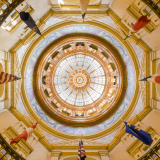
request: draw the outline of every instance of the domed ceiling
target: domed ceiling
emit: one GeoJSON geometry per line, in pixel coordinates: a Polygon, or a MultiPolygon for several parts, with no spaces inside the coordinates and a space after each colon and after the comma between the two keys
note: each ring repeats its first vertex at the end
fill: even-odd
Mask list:
{"type": "MultiPolygon", "coordinates": [[[[98,131],[103,131],[113,126],[116,121],[127,112],[132,102],[134,95],[136,87],[134,82],[134,64],[131,58],[132,56],[130,54],[119,41],[107,32],[96,27],[84,25],[77,26],[73,25],[55,31],[44,40],[40,43],[36,47],[29,59],[26,72],[26,91],[28,100],[31,105],[31,109],[34,110],[34,114],[42,118],[46,124],[55,129],[53,130],[61,133],[65,132],[69,134],[87,134],[94,133],[98,131]],[[98,124],[92,126],[90,123],[87,127],[79,124],[78,126],[72,125],[64,125],[61,120],[58,122],[57,117],[54,121],[54,117],[50,117],[41,107],[36,99],[35,93],[36,91],[32,81],[34,73],[41,73],[35,71],[35,65],[38,64],[40,56],[47,49],[49,49],[49,45],[56,40],[69,34],[75,33],[82,33],[91,34],[102,38],[117,50],[124,63],[125,70],[123,70],[123,74],[127,77],[127,83],[124,94],[123,100],[118,107],[116,111],[113,112],[112,116],[106,117],[98,124]]],[[[54,90],[57,95],[57,97],[67,105],[78,108],[82,108],[89,105],[92,105],[92,109],[96,107],[93,104],[99,100],[103,94],[106,87],[107,82],[108,84],[108,79],[111,75],[107,73],[106,69],[101,61],[95,56],[97,52],[93,55],[84,53],[84,49],[75,53],[67,54],[58,61],[58,63],[55,63],[55,67],[51,69],[53,72],[52,78],[50,79],[53,85],[54,90]],[[93,77],[98,76],[96,75],[103,76],[95,81],[93,77]],[[90,71],[87,72],[87,65],[91,66],[90,71]],[[101,86],[99,89],[93,88],[98,85],[101,86]],[[91,87],[94,89],[88,90],[87,94],[86,90],[91,87]],[[86,94],[87,98],[83,99],[84,94],[86,94]],[[61,92],[65,90],[64,94],[63,96],[61,92]],[[84,60],[84,56],[88,60],[86,61],[84,60]],[[86,68],[82,70],[82,65],[86,68]],[[65,88],[71,88],[69,91],[65,88]],[[94,72],[92,71],[96,72],[92,75],[90,74],[94,72]],[[98,68],[100,70],[97,72],[98,68]],[[93,94],[91,97],[91,93],[93,94]]],[[[42,73],[40,78],[41,84],[37,84],[38,88],[42,85],[44,86],[43,82],[47,83],[47,77],[43,78],[44,72],[40,72],[42,73]]],[[[122,77],[119,75],[118,85],[122,77]]],[[[61,108],[65,113],[65,107],[63,106],[61,108]]],[[[56,46],[62,47],[61,42],[56,46]]],[[[86,46],[79,43],[79,47],[86,46]]],[[[53,47],[55,51],[60,48],[53,47]]],[[[74,117],[80,120],[84,118],[74,117]]],[[[64,43],[63,46],[64,46],[69,43],[64,43]]],[[[107,103],[106,100],[102,106],[107,103]]],[[[80,40],[76,42],[84,42],[80,40]]],[[[115,61],[119,59],[116,57],[115,61]]],[[[102,52],[103,48],[102,46],[101,51],[102,52]]],[[[56,55],[53,59],[59,55],[56,55]]],[[[56,113],[59,113],[58,109],[56,113]]],[[[77,114],[79,117],[81,114],[77,114]]],[[[54,54],[53,50],[51,53],[54,54]]],[[[113,83],[115,81],[113,78],[113,83]]],[[[119,69],[119,66],[116,67],[119,69]]]]}
{"type": "Polygon", "coordinates": [[[88,55],[81,53],[74,55],[69,56],[71,57],[67,57],[58,65],[54,75],[54,81],[55,89],[57,93],[61,98],[62,100],[71,105],[80,107],[88,105],[93,103],[99,99],[102,95],[105,88],[106,82],[106,77],[105,72],[101,64],[94,58],[88,55]]]}
{"type": "Polygon", "coordinates": [[[60,122],[65,118],[64,124],[68,123],[71,125],[75,124],[82,125],[82,124],[89,125],[94,125],[111,117],[119,107],[124,97],[127,85],[127,76],[123,73],[126,69],[124,62],[119,52],[107,41],[99,37],[92,35],[92,39],[90,34],[71,34],[63,36],[49,44],[41,53],[41,54],[38,58],[34,71],[34,77],[33,82],[36,98],[40,106],[51,118],[60,122]],[[57,41],[59,43],[57,46],[57,41]]]}

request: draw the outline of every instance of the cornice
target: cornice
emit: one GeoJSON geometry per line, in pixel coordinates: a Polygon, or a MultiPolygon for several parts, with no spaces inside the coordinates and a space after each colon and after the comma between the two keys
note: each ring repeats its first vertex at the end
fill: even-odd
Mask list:
{"type": "MultiPolygon", "coordinates": [[[[58,122],[62,122],[66,124],[67,125],[79,125],[77,126],[84,125],[88,125],[86,126],[94,125],[101,122],[102,121],[106,120],[105,116],[106,117],[110,118],[115,112],[119,107],[123,100],[126,92],[127,84],[127,76],[123,73],[126,69],[125,64],[120,54],[116,48],[107,41],[98,36],[87,34],[78,33],[76,34],[71,34],[63,36],[58,39],[54,41],[43,50],[37,62],[34,70],[35,70],[33,77],[33,83],[34,91],[37,100],[42,109],[52,118],[56,121],[57,118],[58,122]],[[115,97],[107,108],[107,110],[105,110],[94,116],[86,118],[76,118],[68,117],[54,110],[52,106],[50,107],[49,108],[50,104],[45,100],[46,98],[43,93],[40,86],[42,79],[41,81],[40,75],[42,74],[43,66],[44,66],[43,61],[47,59],[48,52],[53,54],[52,48],[56,48],[59,44],[64,43],[68,44],[70,41],[74,42],[75,40],[75,42],[79,39],[80,39],[84,42],[85,42],[89,41],[91,44],[95,44],[96,45],[106,52],[111,56],[112,56],[113,61],[116,65],[117,70],[119,75],[119,83],[117,91],[115,97]]],[[[106,97],[103,93],[102,98],[103,99],[106,97]]],[[[87,53],[89,51],[83,51],[81,52],[87,53]]],[[[96,58],[96,53],[95,55],[93,54],[96,58]]],[[[54,90],[51,92],[54,93],[54,90]]],[[[69,54],[68,52],[67,57],[69,54]]],[[[96,101],[95,104],[96,106],[96,101]]]]}
{"type": "MultiPolygon", "coordinates": [[[[72,25],[80,25],[93,26],[105,31],[108,32],[113,35],[113,37],[117,39],[121,42],[123,39],[116,30],[107,25],[106,25],[96,22],[92,21],[94,22],[86,22],[82,23],[74,22],[63,22],[56,25],[50,27],[42,33],[44,37],[45,37],[53,32],[58,29],[66,27],[72,25]]],[[[132,97],[129,106],[126,110],[122,117],[124,120],[128,118],[130,116],[134,109],[138,101],[139,95],[139,82],[135,81],[133,96],[132,97]]],[[[67,139],[67,138],[71,139],[75,139],[79,137],[80,135],[67,134],[58,130],[52,128],[42,120],[40,121],[41,125],[46,132],[50,133],[50,134],[63,139],[67,139]]],[[[93,134],[88,134],[83,136],[83,138],[88,139],[97,139],[105,136],[111,133],[116,130],[121,123],[121,120],[118,120],[111,126],[99,132],[97,132],[93,134]]],[[[139,71],[140,65],[138,61],[138,59],[135,53],[130,44],[126,41],[121,45],[126,48],[128,52],[134,67],[134,70],[135,80],[137,80],[139,76],[139,71]]],[[[26,69],[25,67],[27,64],[30,56],[32,52],[39,42],[40,42],[44,39],[42,37],[38,37],[29,47],[22,61],[22,77],[24,77],[26,73],[26,69]]],[[[30,108],[31,105],[26,95],[25,82],[23,79],[22,84],[22,100],[24,103],[24,105],[28,112],[31,117],[35,120],[39,120],[40,118],[35,112],[34,110],[30,108]]]]}
{"type": "MultiPolygon", "coordinates": [[[[27,36],[22,39],[19,40],[15,45],[10,48],[10,52],[14,54],[14,52],[15,52],[24,45],[32,41],[33,43],[29,47],[21,63],[25,65],[21,65],[22,69],[22,76],[24,77],[26,72],[25,67],[27,65],[30,55],[34,49],[35,46],[42,41],[44,37],[46,37],[57,29],[72,25],[88,25],[95,26],[104,30],[105,31],[109,32],[111,34],[117,39],[123,43],[122,45],[127,49],[134,64],[135,79],[137,80],[138,78],[140,65],[136,56],[131,46],[127,41],[123,42],[123,40],[124,36],[121,36],[116,30],[105,24],[95,21],[97,22],[83,22],[85,23],[79,22],[70,22],[64,21],[50,27],[41,33],[44,35],[41,37],[35,36],[34,32],[31,31],[27,36]]],[[[29,109],[30,105],[26,96],[25,89],[25,79],[23,79],[22,82],[22,90],[21,94],[22,100],[27,111],[33,120],[38,120],[42,129],[43,129],[50,134],[63,139],[76,139],[80,137],[80,135],[76,135],[68,134],[55,130],[45,123],[33,110],[29,109]]],[[[120,119],[108,129],[96,133],[83,136],[83,138],[92,140],[101,138],[109,134],[114,131],[115,131],[119,126],[120,128],[122,123],[120,119]]],[[[136,105],[139,98],[139,82],[137,81],[135,83],[134,91],[134,95],[130,104],[130,106],[126,112],[121,119],[126,120],[130,116],[134,109],[136,105]]],[[[110,16],[114,22],[119,24],[124,30],[125,28],[125,33],[128,33],[128,29],[121,23],[121,19],[111,10],[107,11],[107,13],[96,13],[105,15],[109,14],[109,18],[110,16]]],[[[138,40],[136,36],[132,36],[130,39],[145,51],[149,53],[152,49],[141,39],[138,40]]],[[[110,142],[108,148],[110,152],[120,141],[120,137],[124,135],[124,127],[122,127],[122,129],[119,134],[117,133],[115,138],[110,142]]],[[[141,120],[151,111],[151,107],[146,107],[148,108],[145,108],[138,114],[134,120],[136,121],[139,119],[141,120]],[[138,115],[138,119],[137,118],[138,115]]],[[[54,13],[53,11],[49,11],[40,21],[39,27],[40,26],[44,26],[45,22],[55,14],[55,15],[60,13],[58,13],[54,13]]],[[[40,141],[51,151],[52,147],[50,143],[45,139],[43,137],[40,137],[40,141]]],[[[12,108],[11,111],[16,117],[20,117],[23,116],[19,113],[14,111],[16,111],[17,110],[12,108]]],[[[69,14],[69,15],[74,13],[66,13],[69,14]]],[[[67,14],[65,13],[61,13],[62,14],[67,14]]],[[[81,13],[77,13],[75,14],[79,14],[81,13]]],[[[93,14],[95,13],[91,13],[89,14],[93,14]]]]}

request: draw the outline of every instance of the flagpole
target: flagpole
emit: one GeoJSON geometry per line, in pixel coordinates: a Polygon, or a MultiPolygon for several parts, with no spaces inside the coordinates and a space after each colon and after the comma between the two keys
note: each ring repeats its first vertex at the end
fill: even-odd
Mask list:
{"type": "MultiPolygon", "coordinates": [[[[158,157],[159,158],[160,158],[159,154],[155,151],[154,152],[158,157]]],[[[148,146],[150,150],[152,150],[154,149],[150,148],[149,144],[148,146]]]]}
{"type": "Polygon", "coordinates": [[[21,138],[17,141],[19,142],[16,142],[13,146],[13,148],[23,139],[21,138]]]}

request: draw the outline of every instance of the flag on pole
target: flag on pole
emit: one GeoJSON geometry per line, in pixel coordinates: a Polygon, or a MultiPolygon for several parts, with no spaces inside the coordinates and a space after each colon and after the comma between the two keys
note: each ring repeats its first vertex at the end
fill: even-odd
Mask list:
{"type": "Polygon", "coordinates": [[[11,74],[10,74],[0,71],[0,84],[4,84],[3,83],[15,81],[20,79],[22,79],[18,77],[11,74]]]}
{"type": "Polygon", "coordinates": [[[24,139],[26,142],[27,140],[31,135],[33,132],[33,131],[36,127],[38,123],[37,121],[36,123],[31,126],[24,131],[10,142],[10,144],[17,143],[20,139],[24,139]]]}
{"type": "Polygon", "coordinates": [[[149,76],[138,81],[147,81],[151,82],[158,83],[160,84],[160,74],[156,74],[149,76]]]}
{"type": "Polygon", "coordinates": [[[40,35],[41,35],[41,33],[37,26],[35,22],[32,18],[30,14],[27,12],[21,11],[23,12],[18,13],[20,14],[20,17],[24,23],[27,23],[25,24],[35,32],[40,35]]]}
{"type": "Polygon", "coordinates": [[[152,20],[148,20],[147,17],[148,16],[141,16],[133,26],[130,30],[128,35],[126,36],[124,40],[125,40],[131,35],[144,27],[152,20]]]}
{"type": "Polygon", "coordinates": [[[131,123],[124,122],[126,126],[126,132],[133,135],[134,136],[140,140],[144,143],[148,145],[152,145],[151,144],[153,141],[151,137],[151,134],[148,133],[142,130],[135,126],[130,124],[131,123]]]}
{"type": "Polygon", "coordinates": [[[87,9],[88,5],[90,0],[79,0],[80,2],[80,6],[83,20],[84,20],[87,9]]]}
{"type": "Polygon", "coordinates": [[[85,160],[86,156],[85,150],[84,149],[82,139],[79,143],[78,156],[77,160],[85,160]]]}

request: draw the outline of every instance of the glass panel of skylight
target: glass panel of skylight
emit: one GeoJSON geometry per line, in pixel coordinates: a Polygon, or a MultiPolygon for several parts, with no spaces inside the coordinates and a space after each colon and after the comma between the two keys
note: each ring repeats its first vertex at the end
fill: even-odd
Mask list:
{"type": "Polygon", "coordinates": [[[68,103],[72,105],[78,106],[82,106],[90,104],[97,100],[101,95],[103,92],[105,85],[105,80],[106,82],[104,70],[101,65],[96,60],[89,56],[81,54],[77,54],[79,55],[74,55],[69,57],[61,62],[57,69],[55,73],[54,81],[56,90],[60,95],[61,98],[68,103]],[[78,69],[82,69],[87,71],[90,75],[91,80],[90,87],[83,91],[77,91],[70,87],[69,80],[70,73],[74,72],[72,71],[78,69]]]}

